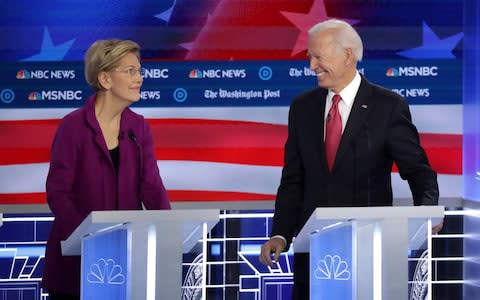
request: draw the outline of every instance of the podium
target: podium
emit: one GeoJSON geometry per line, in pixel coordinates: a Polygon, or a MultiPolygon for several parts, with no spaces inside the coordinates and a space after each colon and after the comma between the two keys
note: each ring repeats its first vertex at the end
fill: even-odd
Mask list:
{"type": "MultiPolygon", "coordinates": [[[[346,299],[403,300],[408,299],[408,252],[425,246],[431,254],[431,227],[441,222],[444,212],[444,206],[406,206],[404,207],[351,207],[317,208],[311,216],[295,239],[293,245],[294,251],[298,253],[310,253],[310,299],[346,299]]],[[[414,282],[431,291],[431,273],[426,270],[432,270],[430,254],[426,259],[424,272],[427,276],[423,282],[414,282]]]]}
{"type": "Polygon", "coordinates": [[[86,300],[103,299],[144,299],[148,300],[161,299],[181,299],[182,261],[182,254],[189,252],[194,245],[201,239],[205,240],[207,234],[219,219],[219,210],[211,209],[199,210],[150,210],[118,211],[92,211],[70,236],[62,244],[62,255],[81,255],[82,266],[81,283],[81,299],[86,300]]]}

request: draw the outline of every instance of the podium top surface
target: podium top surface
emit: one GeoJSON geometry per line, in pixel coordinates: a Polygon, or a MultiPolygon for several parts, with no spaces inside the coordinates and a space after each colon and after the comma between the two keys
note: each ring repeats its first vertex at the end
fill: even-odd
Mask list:
{"type": "Polygon", "coordinates": [[[65,241],[62,241],[62,253],[65,255],[79,255],[81,248],[81,242],[83,238],[99,232],[105,232],[109,230],[136,225],[143,225],[167,223],[170,226],[182,226],[186,228],[185,235],[190,234],[189,230],[194,230],[199,224],[206,223],[208,231],[219,221],[219,209],[186,209],[184,210],[126,210],[104,211],[97,211],[91,212],[65,241]]]}
{"type": "Polygon", "coordinates": [[[202,221],[207,221],[213,219],[218,219],[219,214],[219,210],[215,209],[200,209],[190,210],[186,209],[184,210],[126,210],[104,211],[94,211],[89,214],[82,223],[94,224],[119,223],[144,223],[169,222],[202,221]]]}
{"type": "Polygon", "coordinates": [[[440,218],[444,216],[444,206],[405,206],[395,207],[389,206],[387,207],[334,207],[316,208],[309,220],[312,218],[319,220],[343,220],[347,219],[364,220],[372,219],[373,220],[397,218],[417,219],[436,218],[440,218]]]}
{"type": "Polygon", "coordinates": [[[393,207],[389,206],[387,207],[326,207],[316,208],[295,239],[294,244],[294,248],[296,252],[308,252],[310,236],[312,232],[318,232],[329,229],[344,222],[357,221],[364,223],[375,222],[383,220],[403,219],[412,222],[424,221],[431,218],[433,223],[439,223],[444,216],[444,206],[409,206],[393,207]]]}

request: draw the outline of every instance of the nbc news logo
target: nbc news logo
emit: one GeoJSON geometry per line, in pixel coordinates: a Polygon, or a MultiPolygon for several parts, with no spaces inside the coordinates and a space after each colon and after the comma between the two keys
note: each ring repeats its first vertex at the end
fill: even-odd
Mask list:
{"type": "Polygon", "coordinates": [[[74,70],[31,70],[31,71],[24,69],[22,69],[18,71],[17,70],[16,79],[22,80],[27,79],[75,79],[76,75],[74,70]]]}

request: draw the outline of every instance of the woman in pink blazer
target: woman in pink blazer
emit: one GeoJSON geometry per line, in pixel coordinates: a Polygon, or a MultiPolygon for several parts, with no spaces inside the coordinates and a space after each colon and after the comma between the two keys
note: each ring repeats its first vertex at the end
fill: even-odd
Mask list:
{"type": "Polygon", "coordinates": [[[142,116],[131,111],[128,107],[140,99],[140,90],[143,80],[140,62],[139,46],[134,42],[127,40],[103,40],[95,42],[88,50],[85,59],[85,76],[88,83],[96,93],[88,98],[84,106],[64,117],[59,126],[52,145],[50,167],[46,184],[47,199],[49,206],[55,217],[47,245],[44,275],[42,285],[49,291],[50,299],[79,299],[80,291],[80,257],[67,257],[61,255],[60,241],[66,239],[91,211],[102,210],[123,210],[142,209],[142,203],[146,209],[171,209],[165,188],[162,182],[154,153],[151,133],[148,125],[142,116]]]}

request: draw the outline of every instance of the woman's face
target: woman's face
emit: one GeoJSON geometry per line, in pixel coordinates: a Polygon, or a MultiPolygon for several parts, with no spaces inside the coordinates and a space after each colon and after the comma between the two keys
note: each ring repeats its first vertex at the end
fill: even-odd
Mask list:
{"type": "Polygon", "coordinates": [[[111,86],[110,90],[113,95],[115,99],[125,100],[132,103],[137,102],[140,98],[140,89],[142,85],[143,81],[141,66],[139,61],[136,55],[131,52],[123,57],[120,61],[118,66],[109,72],[111,77],[111,86]]]}

